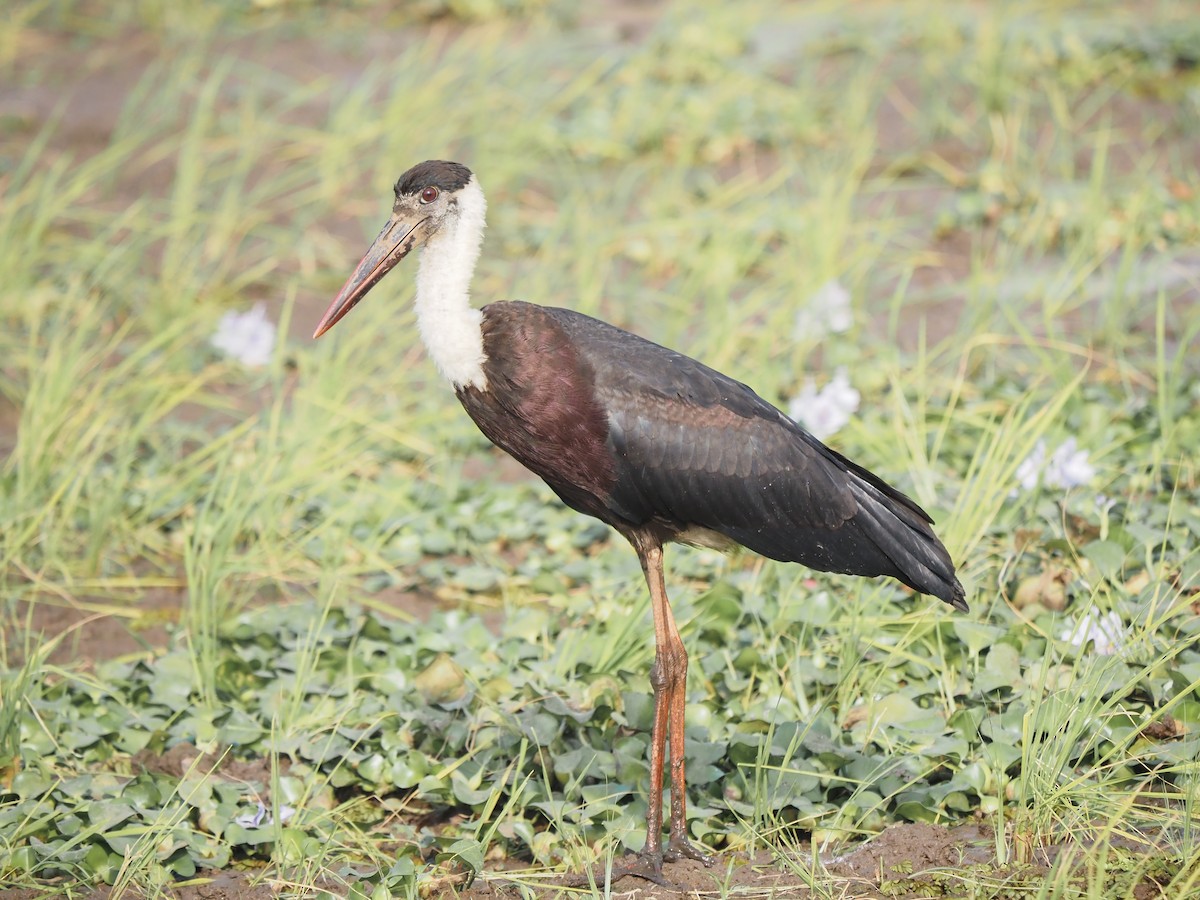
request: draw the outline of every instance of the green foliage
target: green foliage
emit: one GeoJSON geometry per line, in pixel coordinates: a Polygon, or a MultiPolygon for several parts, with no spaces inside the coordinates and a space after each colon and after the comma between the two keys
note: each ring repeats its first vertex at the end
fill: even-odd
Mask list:
{"type": "MultiPolygon", "coordinates": [[[[8,836],[7,869],[35,849],[31,875],[67,874],[112,881],[141,834],[142,870],[165,877],[227,863],[231,856],[287,863],[289,841],[331,843],[346,829],[384,832],[420,861],[433,849],[479,870],[486,847],[497,841],[544,864],[571,858],[570,846],[546,833],[547,826],[590,842],[606,836],[634,848],[641,844],[651,702],[642,665],[611,667],[608,645],[643,605],[632,596],[611,598],[609,619],[597,622],[582,601],[567,618],[549,609],[525,608],[492,633],[475,616],[441,612],[419,629],[350,605],[324,612],[305,605],[262,609],[225,619],[219,628],[214,684],[204,684],[183,642],[153,659],[100,663],[93,676],[73,676],[26,690],[21,721],[23,765],[0,817],[8,836]],[[261,770],[256,781],[195,765],[180,778],[160,774],[148,760],[187,742],[237,758],[289,759],[286,775],[261,770]],[[279,826],[244,822],[266,795],[296,811],[279,826]],[[440,809],[461,811],[455,826],[422,827],[413,812],[440,809]],[[378,803],[336,802],[335,796],[376,796],[378,803]]],[[[715,845],[744,842],[744,828],[801,829],[830,837],[873,830],[889,820],[951,821],[978,809],[1053,816],[1073,828],[1106,814],[1120,794],[1153,778],[1160,797],[1181,796],[1193,776],[1196,737],[1163,744],[1140,737],[1149,719],[1169,712],[1190,731],[1200,725],[1200,705],[1188,696],[1200,681],[1200,655],[1190,621],[1171,616],[1131,635],[1128,653],[1099,659],[1054,639],[1054,616],[1032,631],[1000,613],[991,625],[945,620],[927,609],[887,610],[887,590],[862,595],[854,624],[864,624],[856,658],[830,656],[847,614],[825,593],[787,584],[738,587],[723,579],[714,594],[679,604],[701,676],[688,710],[692,834],[715,845]],[[861,686],[844,706],[835,699],[849,681],[861,686]]],[[[1164,815],[1135,802],[1125,813],[1128,826],[1164,815]]]]}

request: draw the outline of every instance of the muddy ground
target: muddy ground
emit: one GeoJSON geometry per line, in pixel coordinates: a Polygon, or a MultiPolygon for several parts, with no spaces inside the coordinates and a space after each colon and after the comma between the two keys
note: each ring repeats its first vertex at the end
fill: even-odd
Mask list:
{"type": "MultiPolygon", "coordinates": [[[[961,890],[963,870],[987,867],[993,881],[1035,882],[1052,860],[1047,856],[1032,866],[1006,867],[996,865],[994,835],[987,825],[962,825],[949,828],[920,824],[903,824],[890,827],[867,843],[847,851],[822,855],[828,876],[822,876],[821,886],[839,896],[858,898],[938,897],[955,895],[961,890]]],[[[731,893],[750,897],[803,898],[812,896],[808,881],[797,868],[811,864],[811,850],[806,844],[796,847],[792,865],[763,850],[753,856],[721,854],[711,869],[691,860],[665,864],[663,885],[629,877],[612,884],[612,896],[649,899],[681,896],[720,896],[731,893]]],[[[520,897],[522,884],[548,896],[563,892],[559,879],[536,881],[517,873],[489,872],[470,884],[450,875],[432,889],[434,894],[456,895],[473,900],[520,897]]],[[[253,873],[211,872],[198,879],[204,882],[181,887],[171,894],[181,900],[221,900],[271,898],[282,885],[268,881],[257,882],[253,873]]],[[[32,900],[46,896],[27,890],[0,891],[2,900],[32,900]]],[[[1148,899],[1159,895],[1151,883],[1135,896],[1148,899]]],[[[87,900],[109,900],[107,889],[84,895],[87,900]]]]}
{"type": "MultiPolygon", "coordinates": [[[[812,863],[811,848],[805,843],[794,848],[790,862],[764,850],[752,855],[722,853],[710,869],[693,860],[665,864],[663,885],[628,877],[611,885],[611,896],[634,900],[691,897],[807,898],[814,896],[900,900],[963,896],[984,872],[995,897],[1026,896],[1043,881],[1060,850],[1055,848],[1039,853],[1033,863],[1022,865],[998,865],[995,852],[995,836],[988,825],[965,824],[947,828],[924,824],[896,824],[860,846],[820,855],[824,867],[815,892],[805,872],[812,863]]],[[[503,900],[521,897],[531,890],[538,896],[580,896],[562,888],[563,879],[530,877],[491,870],[469,884],[461,877],[449,876],[430,886],[426,896],[457,896],[472,900],[503,900]]],[[[258,877],[252,872],[223,871],[202,873],[193,883],[174,889],[169,896],[183,900],[264,900],[275,897],[286,883],[258,877]]],[[[1149,900],[1165,896],[1158,884],[1148,878],[1131,890],[1135,900],[1149,900]]],[[[48,895],[26,889],[0,891],[0,900],[43,900],[48,895]]],[[[110,900],[110,891],[103,889],[77,896],[84,900],[110,900]]],[[[341,892],[330,886],[336,897],[341,892]]]]}

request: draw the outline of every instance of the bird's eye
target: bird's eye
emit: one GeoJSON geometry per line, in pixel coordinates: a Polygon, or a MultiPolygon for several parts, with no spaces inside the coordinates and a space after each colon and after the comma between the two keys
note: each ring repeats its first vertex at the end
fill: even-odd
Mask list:
{"type": "Polygon", "coordinates": [[[435,187],[431,186],[426,188],[421,192],[420,201],[423,204],[427,204],[433,202],[439,195],[439,190],[435,187]]]}

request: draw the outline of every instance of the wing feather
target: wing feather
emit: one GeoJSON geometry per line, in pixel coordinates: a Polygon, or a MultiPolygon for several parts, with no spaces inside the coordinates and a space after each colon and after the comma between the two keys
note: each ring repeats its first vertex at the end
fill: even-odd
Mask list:
{"type": "Polygon", "coordinates": [[[870,472],[828,448],[748,387],[690,358],[578,313],[554,308],[553,315],[594,373],[593,392],[609,423],[607,444],[615,461],[615,482],[607,507],[633,526],[658,519],[683,532],[695,528],[715,531],[770,558],[801,563],[820,570],[866,575],[890,575],[918,590],[966,608],[951,559],[930,527],[930,517],[913,501],[870,472]]]}

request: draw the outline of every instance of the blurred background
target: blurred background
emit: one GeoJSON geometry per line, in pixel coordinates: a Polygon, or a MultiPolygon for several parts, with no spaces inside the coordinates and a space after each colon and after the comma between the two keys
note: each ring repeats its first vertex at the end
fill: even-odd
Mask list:
{"type": "MultiPolygon", "coordinates": [[[[598,847],[639,847],[650,626],[635,558],[600,526],[569,511],[478,435],[420,346],[411,309],[413,260],[404,264],[326,339],[310,341],[316,321],[388,215],[394,179],[423,158],[460,160],[475,172],[489,197],[489,226],[472,296],[571,307],[673,347],[734,376],[929,508],[959,565],[973,613],[958,617],[899,590],[696,549],[671,550],[667,578],[692,651],[694,835],[717,847],[826,846],[898,823],[987,822],[995,860],[1028,860],[1084,822],[1145,836],[1173,885],[1193,884],[1196,726],[1200,401],[1200,18],[1187,2],[1026,3],[481,0],[304,2],[17,0],[0,17],[0,608],[5,709],[0,714],[0,868],[19,885],[50,877],[154,888],[234,860],[307,885],[360,882],[389,892],[495,860],[577,865],[598,847]],[[222,755],[271,763],[233,788],[212,773],[188,800],[181,786],[222,755]],[[70,777],[121,809],[106,818],[61,792],[70,777]],[[32,814],[47,804],[79,823],[63,829],[32,814]],[[159,763],[185,745],[193,764],[159,763]]],[[[1063,862],[1063,897],[1081,877],[1063,862]]]]}

